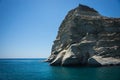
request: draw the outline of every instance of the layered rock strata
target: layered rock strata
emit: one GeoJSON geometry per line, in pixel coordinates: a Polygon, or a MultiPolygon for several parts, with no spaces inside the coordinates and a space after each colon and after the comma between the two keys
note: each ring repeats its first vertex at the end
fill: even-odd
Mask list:
{"type": "Polygon", "coordinates": [[[68,12],[67,16],[65,18],[60,26],[57,37],[56,38],[52,47],[51,54],[49,58],[46,60],[52,65],[72,66],[75,65],[88,65],[99,66],[104,65],[102,66],[111,65],[119,65],[120,63],[120,18],[111,18],[100,15],[97,11],[92,8],[89,7],[84,5],[79,5],[78,7],[68,12]]]}

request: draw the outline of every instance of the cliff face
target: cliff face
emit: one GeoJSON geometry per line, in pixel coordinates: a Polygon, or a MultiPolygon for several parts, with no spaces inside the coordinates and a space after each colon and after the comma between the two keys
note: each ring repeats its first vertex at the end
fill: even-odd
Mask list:
{"type": "Polygon", "coordinates": [[[82,5],[79,5],[78,7],[68,12],[67,16],[66,16],[61,25],[59,29],[58,34],[54,43],[52,47],[51,55],[50,56],[47,60],[52,65],[61,65],[66,66],[71,65],[69,66],[78,65],[93,65],[97,66],[104,65],[119,65],[120,63],[120,18],[111,18],[105,17],[101,15],[95,10],[86,6],[82,5]]]}

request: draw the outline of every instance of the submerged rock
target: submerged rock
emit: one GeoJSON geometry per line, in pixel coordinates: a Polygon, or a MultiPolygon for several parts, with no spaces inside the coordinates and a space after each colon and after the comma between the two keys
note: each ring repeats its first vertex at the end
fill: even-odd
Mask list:
{"type": "Polygon", "coordinates": [[[92,65],[96,66],[109,65],[116,65],[120,64],[120,18],[111,18],[100,15],[97,11],[92,8],[87,7],[89,6],[79,5],[78,7],[68,12],[67,16],[65,18],[60,26],[57,37],[56,38],[52,47],[51,55],[50,56],[47,60],[52,65],[73,66],[71,65],[92,65]]]}

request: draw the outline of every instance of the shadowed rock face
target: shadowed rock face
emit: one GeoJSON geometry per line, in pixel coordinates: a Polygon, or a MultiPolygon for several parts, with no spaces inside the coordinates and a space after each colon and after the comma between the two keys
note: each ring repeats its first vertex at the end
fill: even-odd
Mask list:
{"type": "Polygon", "coordinates": [[[51,55],[50,56],[47,60],[52,65],[72,66],[75,65],[92,65],[96,66],[105,65],[119,65],[120,63],[120,18],[113,18],[105,17],[101,15],[95,10],[92,8],[87,7],[89,6],[79,5],[78,7],[68,12],[67,16],[66,16],[61,25],[59,29],[58,34],[55,41],[52,47],[51,55]]]}

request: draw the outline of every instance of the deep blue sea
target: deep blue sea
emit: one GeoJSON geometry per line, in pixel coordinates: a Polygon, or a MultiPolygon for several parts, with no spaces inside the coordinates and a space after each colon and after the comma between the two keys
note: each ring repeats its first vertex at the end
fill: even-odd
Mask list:
{"type": "Polygon", "coordinates": [[[112,67],[59,67],[51,66],[47,63],[42,61],[45,59],[0,59],[0,80],[120,80],[120,66],[112,67]]]}

